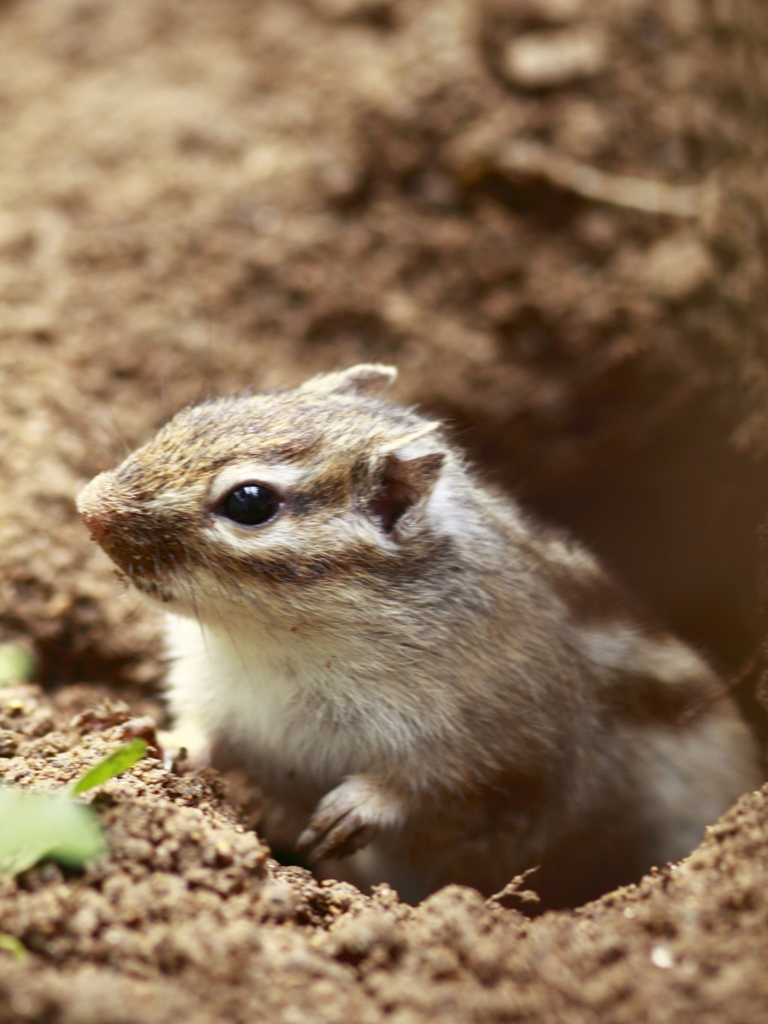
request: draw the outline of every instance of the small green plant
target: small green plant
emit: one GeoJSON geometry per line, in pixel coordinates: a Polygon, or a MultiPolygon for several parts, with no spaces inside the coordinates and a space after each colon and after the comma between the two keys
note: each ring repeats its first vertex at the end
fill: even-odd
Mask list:
{"type": "Polygon", "coordinates": [[[8,642],[0,644],[0,687],[15,683],[24,682],[33,676],[35,669],[35,659],[30,649],[23,643],[8,642]]]}
{"type": "Polygon", "coordinates": [[[28,956],[28,952],[26,948],[18,939],[11,935],[0,933],[0,950],[9,953],[16,959],[20,961],[26,960],[28,956]]]}
{"type": "Polygon", "coordinates": [[[77,796],[112,778],[121,774],[143,757],[147,747],[147,741],[141,738],[136,738],[131,741],[121,745],[90,769],[78,780],[74,783],[71,789],[72,796],[77,796]]]}
{"type": "Polygon", "coordinates": [[[120,774],[143,757],[147,747],[146,740],[136,738],[113,751],[66,790],[57,792],[41,792],[0,784],[0,875],[10,877],[28,869],[44,858],[51,858],[68,867],[78,868],[107,851],[107,843],[93,809],[73,798],[120,774]]]}

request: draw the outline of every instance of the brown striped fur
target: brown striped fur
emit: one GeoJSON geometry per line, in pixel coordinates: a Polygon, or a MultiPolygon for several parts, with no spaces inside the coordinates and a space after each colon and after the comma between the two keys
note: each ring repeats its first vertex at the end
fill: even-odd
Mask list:
{"type": "Polygon", "coordinates": [[[256,775],[272,807],[263,825],[269,839],[298,845],[316,860],[349,856],[344,870],[363,885],[386,879],[413,901],[448,881],[471,883],[489,895],[526,867],[540,863],[539,884],[546,905],[571,904],[636,877],[652,864],[682,856],[738,794],[760,782],[754,745],[729,698],[714,700],[681,726],[680,711],[716,692],[720,681],[696,651],[641,618],[589,552],[573,541],[532,521],[507,497],[481,484],[439,425],[379,397],[395,373],[391,368],[365,365],[315,378],[298,389],[212,400],[184,410],[118,468],[95,478],[78,499],[81,513],[93,536],[137,587],[167,606],[171,667],[167,695],[177,725],[168,743],[186,749],[193,763],[237,761],[256,775]],[[255,482],[272,488],[282,502],[274,519],[255,527],[238,526],[222,516],[221,501],[234,487],[255,482]]]}

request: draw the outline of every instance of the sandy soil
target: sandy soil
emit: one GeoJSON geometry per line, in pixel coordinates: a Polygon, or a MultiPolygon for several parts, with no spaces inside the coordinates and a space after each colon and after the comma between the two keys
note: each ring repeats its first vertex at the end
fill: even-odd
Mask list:
{"type": "MultiPolygon", "coordinates": [[[[118,726],[76,729],[67,724],[84,703],[122,696],[136,714],[160,714],[152,690],[162,673],[156,619],[121,587],[75,517],[72,497],[85,480],[143,439],[184,402],[207,392],[276,385],[361,358],[395,362],[402,369],[398,394],[452,418],[459,436],[490,474],[590,542],[670,623],[731,671],[749,655],[760,634],[755,529],[768,507],[768,481],[760,460],[768,446],[765,129],[768,24],[758,0],[111,0],[4,0],[0,12],[0,635],[32,645],[44,691],[1,691],[0,773],[26,783],[64,780],[116,738],[118,726]]],[[[215,778],[174,778],[149,759],[97,799],[114,844],[110,861],[74,879],[47,865],[0,889],[0,931],[19,937],[31,953],[24,964],[0,948],[0,1019],[46,1021],[381,1020],[754,1020],[765,1014],[764,797],[747,797],[684,865],[577,912],[526,920],[467,891],[447,890],[412,910],[384,890],[370,898],[275,865],[242,825],[215,778]]],[[[767,731],[746,676],[739,694],[759,733],[767,731]]]]}
{"type": "MultiPolygon", "coordinates": [[[[0,950],[0,1020],[98,1024],[235,1021],[336,1022],[418,1021],[615,1022],[711,1021],[720,1024],[762,1020],[768,1008],[768,980],[764,968],[768,940],[768,868],[764,854],[768,817],[768,791],[747,795],[710,833],[692,857],[574,912],[550,912],[532,921],[516,909],[526,905],[513,895],[499,904],[459,885],[444,888],[416,908],[402,904],[386,885],[367,898],[345,882],[318,882],[304,869],[277,866],[254,834],[237,821],[216,776],[174,776],[150,755],[125,775],[104,785],[94,800],[112,845],[110,858],[71,878],[50,862],[0,885],[0,925],[29,951],[22,960],[0,950]]],[[[112,701],[97,705],[85,687],[63,689],[52,704],[33,686],[0,690],[0,726],[6,752],[1,771],[6,780],[51,785],[71,780],[137,724],[127,705],[112,701]]]]}

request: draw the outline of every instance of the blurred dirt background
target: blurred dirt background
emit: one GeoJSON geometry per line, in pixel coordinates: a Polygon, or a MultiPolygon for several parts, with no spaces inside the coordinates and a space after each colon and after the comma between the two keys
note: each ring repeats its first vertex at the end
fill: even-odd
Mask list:
{"type": "MultiPolygon", "coordinates": [[[[731,674],[749,657],[761,635],[757,529],[768,507],[768,347],[767,14],[761,0],[136,0],[1,0],[0,25],[0,636],[32,645],[45,691],[6,692],[0,772],[23,782],[70,777],[70,758],[93,757],[82,735],[68,726],[75,707],[119,691],[137,713],[157,710],[152,688],[163,674],[155,618],[121,587],[75,517],[73,498],[82,483],[147,437],[183,403],[207,393],[274,386],[362,359],[397,363],[399,396],[452,418],[458,437],[488,471],[541,512],[586,539],[663,618],[731,674]]],[[[385,892],[365,898],[274,865],[238,824],[215,780],[173,779],[149,762],[113,785],[103,811],[116,843],[111,863],[75,880],[46,867],[0,889],[0,931],[20,937],[32,954],[23,964],[0,947],[0,1019],[46,1021],[381,1020],[755,1020],[768,1011],[764,974],[768,919],[760,844],[768,839],[764,797],[748,798],[683,866],[576,914],[547,915],[531,924],[464,891],[449,891],[410,911],[385,892]]],[[[739,694],[759,731],[766,732],[747,679],[739,694]]]]}

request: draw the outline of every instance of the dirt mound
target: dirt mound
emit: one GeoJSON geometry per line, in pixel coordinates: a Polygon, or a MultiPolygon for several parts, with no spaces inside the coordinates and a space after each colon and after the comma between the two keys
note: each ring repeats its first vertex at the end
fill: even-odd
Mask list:
{"type": "MultiPolygon", "coordinates": [[[[572,913],[552,912],[532,921],[502,902],[523,905],[514,893],[500,903],[458,886],[444,888],[415,908],[402,904],[386,885],[367,898],[345,882],[317,882],[306,870],[277,866],[253,833],[244,829],[227,804],[216,776],[175,777],[149,756],[126,775],[104,785],[94,801],[110,840],[111,856],[72,879],[50,862],[0,885],[0,919],[3,933],[20,941],[28,952],[19,961],[5,946],[0,951],[0,1019],[110,1024],[132,1021],[350,1021],[577,1021],[700,1020],[722,1023],[762,1019],[768,1005],[768,984],[763,967],[768,910],[768,871],[763,852],[768,820],[768,793],[746,796],[710,833],[692,857],[572,913]]],[[[61,691],[55,708],[32,686],[0,692],[0,725],[17,752],[2,762],[5,780],[63,785],[114,745],[132,722],[128,708],[113,702],[73,720],[71,712],[90,697],[83,688],[61,691]]]]}
{"type": "MultiPolygon", "coordinates": [[[[82,483],[150,434],[183,403],[209,392],[275,386],[363,358],[398,364],[400,396],[451,418],[461,440],[489,472],[590,543],[675,627],[730,669],[741,663],[759,637],[755,528],[768,507],[768,481],[758,460],[768,446],[765,170],[768,26],[760,0],[218,0],[8,0],[0,6],[0,471],[0,632],[34,646],[40,681],[58,694],[53,706],[36,691],[2,695],[1,774],[25,782],[61,782],[102,751],[120,725],[82,733],[67,724],[76,705],[101,693],[128,697],[138,713],[159,711],[140,690],[161,676],[156,619],[121,587],[75,517],[73,498],[82,483]],[[64,683],[108,683],[87,696],[64,683]]],[[[373,898],[274,864],[238,820],[214,778],[173,778],[148,759],[97,799],[114,845],[111,860],[74,879],[47,865],[0,887],[0,932],[19,937],[31,954],[22,963],[0,945],[0,1015],[12,1020],[441,1020],[751,1020],[765,1014],[763,869],[758,851],[767,831],[763,796],[747,797],[684,864],[572,914],[549,914],[531,922],[466,890],[447,889],[413,910],[382,889],[373,898]]]]}

